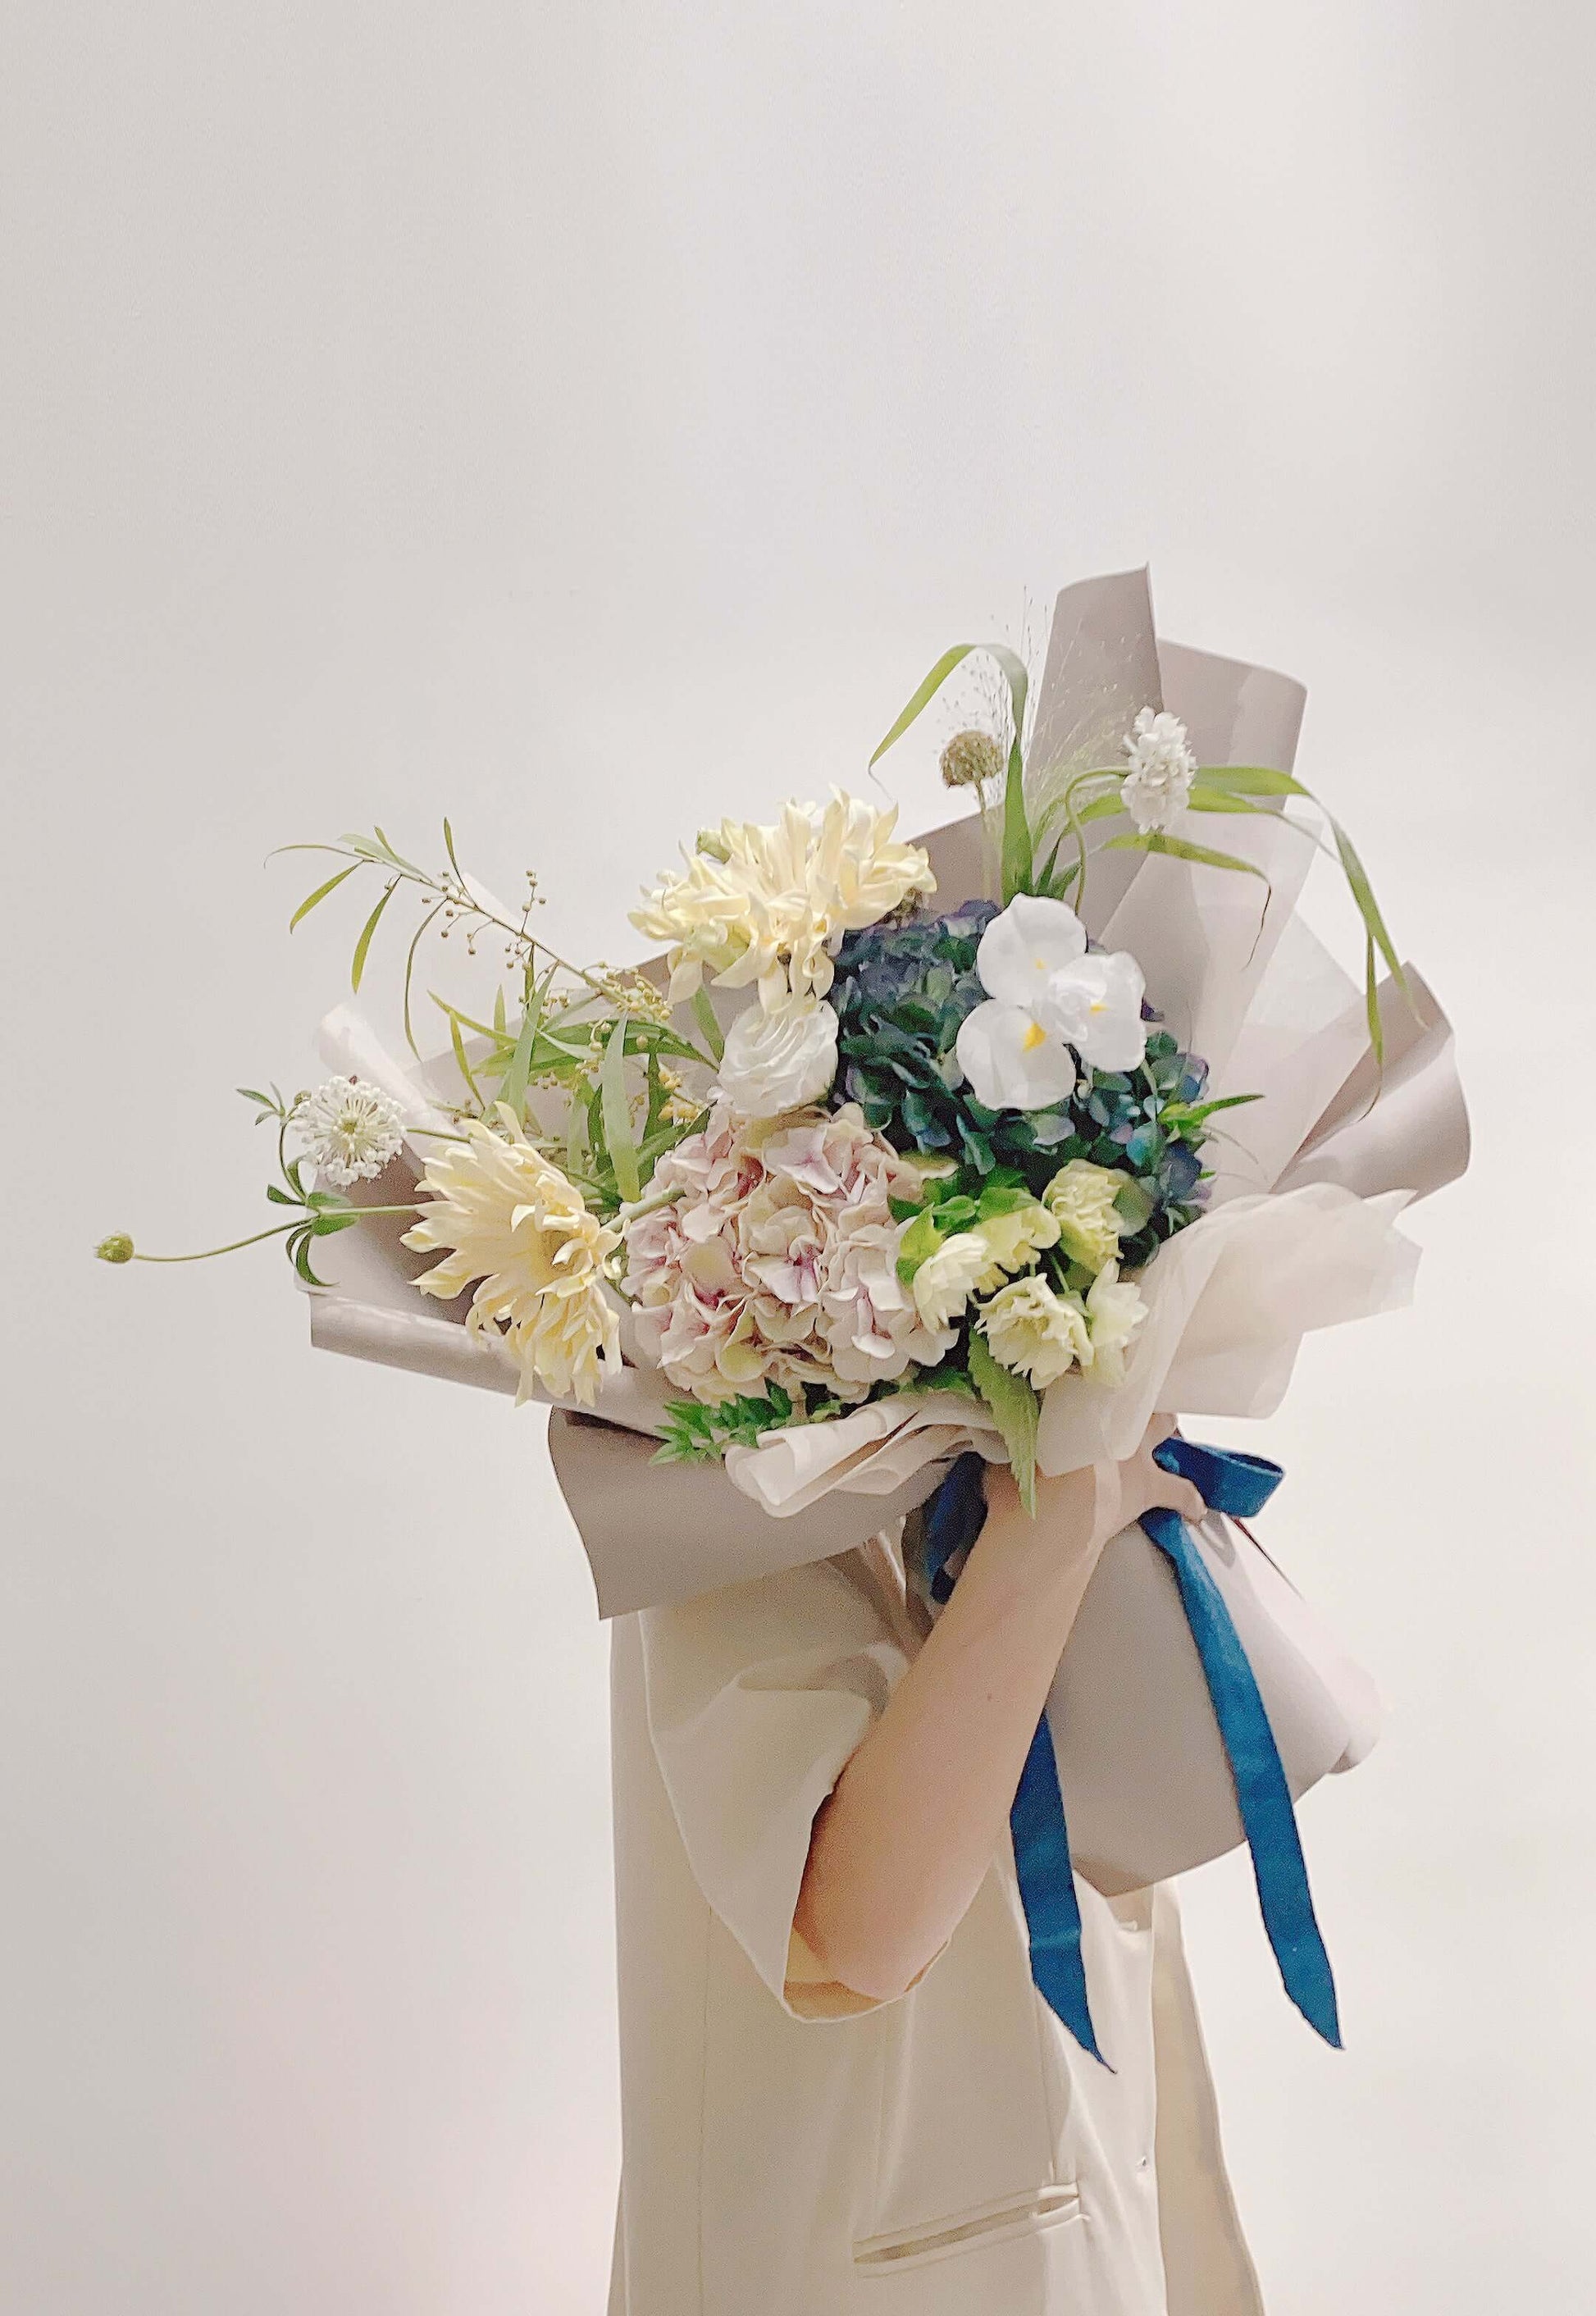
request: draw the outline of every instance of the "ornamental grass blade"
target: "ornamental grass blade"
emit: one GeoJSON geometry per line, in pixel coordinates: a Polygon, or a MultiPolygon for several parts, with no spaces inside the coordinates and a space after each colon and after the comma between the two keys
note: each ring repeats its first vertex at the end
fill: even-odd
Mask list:
{"type": "Polygon", "coordinates": [[[1404,968],[1380,913],[1368,875],[1344,829],[1332,818],[1329,823],[1339,857],[1371,942],[1378,948],[1398,986],[1406,996],[1407,984],[1404,968]]]}
{"type": "Polygon", "coordinates": [[[1009,646],[990,643],[983,645],[965,644],[951,647],[941,655],[918,687],[868,762],[870,767],[905,734],[957,666],[973,653],[984,651],[996,660],[1009,684],[1013,707],[1015,744],[1018,747],[1022,732],[1028,677],[1023,661],[1009,646]]]}
{"type": "Polygon", "coordinates": [[[1156,832],[1146,833],[1126,833],[1108,840],[1103,850],[1139,850],[1181,859],[1193,863],[1251,874],[1268,884],[1270,880],[1260,867],[1241,858],[1191,843],[1186,840],[1156,832]]]}
{"type": "Polygon", "coordinates": [[[1020,743],[1017,736],[1011,748],[1004,792],[1002,842],[1002,897],[1005,905],[1018,895],[1030,892],[1034,868],[1032,842],[1023,787],[1023,762],[1020,743]]]}
{"type": "Polygon", "coordinates": [[[1034,1519],[1036,1512],[1036,1452],[1039,1409],[1037,1394],[1027,1380],[999,1365],[978,1332],[970,1334],[968,1365],[971,1380],[996,1421],[1007,1449],[1022,1504],[1034,1519]]]}
{"type": "Polygon", "coordinates": [[[1194,776],[1193,788],[1225,791],[1236,796],[1297,796],[1314,802],[1310,792],[1290,774],[1265,767],[1199,766],[1194,776]]]}
{"type": "Polygon", "coordinates": [[[601,1074],[602,1114],[605,1140],[620,1198],[630,1203],[640,1196],[641,1187],[637,1148],[633,1135],[625,1080],[625,1043],[628,1021],[624,1014],[618,1019],[606,1047],[601,1074]]]}

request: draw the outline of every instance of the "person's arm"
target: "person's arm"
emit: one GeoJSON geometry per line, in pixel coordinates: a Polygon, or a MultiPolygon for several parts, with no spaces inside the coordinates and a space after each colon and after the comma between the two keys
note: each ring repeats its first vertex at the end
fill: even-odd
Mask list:
{"type": "Polygon", "coordinates": [[[1004,1831],[1017,1786],[1065,1643],[1103,1545],[1150,1507],[1166,1506],[1195,1520],[1204,1510],[1196,1490],[1153,1463],[1151,1450],[1172,1427],[1156,1421],[1135,1457],[1038,1483],[1038,1517],[1026,1514],[1006,1468],[987,1467],[987,1518],[946,1608],[816,1817],[795,1920],[798,1936],[838,1982],[862,1995],[887,2000],[905,1990],[940,1951],[974,1899],[1004,1831]]]}

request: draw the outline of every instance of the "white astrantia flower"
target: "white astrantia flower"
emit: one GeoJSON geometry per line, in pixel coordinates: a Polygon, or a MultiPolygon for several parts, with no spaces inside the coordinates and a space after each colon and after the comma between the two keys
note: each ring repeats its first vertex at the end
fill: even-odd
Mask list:
{"type": "Polygon", "coordinates": [[[1144,833],[1163,833],[1188,800],[1198,761],[1189,745],[1186,725],[1174,715],[1143,707],[1123,744],[1129,765],[1119,791],[1125,810],[1144,833]]]}
{"type": "Polygon", "coordinates": [[[719,1087],[736,1116],[749,1119],[770,1118],[822,1100],[830,1091],[836,1071],[838,1020],[830,1003],[809,996],[787,999],[768,1011],[751,1004],[737,1016],[728,1030],[718,1073],[719,1087]]]}
{"type": "Polygon", "coordinates": [[[1147,1306],[1136,1283],[1119,1278],[1118,1261],[1108,1262],[1085,1295],[1085,1308],[1091,1340],[1091,1366],[1094,1376],[1111,1387],[1119,1387],[1125,1380],[1127,1351],[1146,1317],[1147,1306]]]}
{"type": "Polygon", "coordinates": [[[991,1265],[992,1254],[985,1240],[971,1232],[955,1234],[945,1240],[914,1271],[913,1287],[915,1305],[922,1325],[933,1335],[957,1323],[978,1282],[991,1265]]]}
{"type": "Polygon", "coordinates": [[[1145,1056],[1146,1031],[1140,1010],[1146,984],[1140,967],[1128,952],[1101,952],[1084,956],[1052,977],[1038,1001],[1038,1019],[1044,1030],[1073,1048],[1089,1066],[1109,1072],[1124,1072],[1139,1066],[1145,1056]]]}
{"type": "Polygon", "coordinates": [[[1073,1368],[1092,1365],[1092,1350],[1086,1312],[1077,1296],[1059,1294],[1039,1273],[1012,1280],[983,1306],[980,1323],[991,1352],[1000,1366],[1028,1377],[1035,1390],[1043,1391],[1073,1368]]]}
{"type": "Polygon", "coordinates": [[[352,1076],[330,1079],[302,1098],[292,1111],[292,1124],[302,1145],[301,1154],[323,1182],[340,1188],[378,1176],[400,1150],[403,1141],[403,1115],[397,1103],[371,1082],[352,1076]]]}
{"type": "Polygon", "coordinates": [[[1140,1014],[1143,984],[1139,968],[1127,953],[1088,953],[1084,927],[1066,903],[1022,894],[985,928],[977,951],[976,969],[989,1000],[968,1014],[958,1033],[956,1056],[976,1099],[985,1109],[1032,1110],[1057,1107],[1074,1091],[1077,1081],[1076,1055],[1090,1066],[1116,1072],[1139,1065],[1146,1041],[1140,1014]]]}

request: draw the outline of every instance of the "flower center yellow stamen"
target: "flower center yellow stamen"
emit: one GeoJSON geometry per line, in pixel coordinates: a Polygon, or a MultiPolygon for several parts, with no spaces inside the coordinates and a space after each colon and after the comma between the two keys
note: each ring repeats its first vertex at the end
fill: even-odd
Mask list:
{"type": "Polygon", "coordinates": [[[1046,1033],[1040,1024],[1033,1020],[1029,1022],[1022,1041],[1022,1050],[1030,1052],[1046,1041],[1046,1033]]]}

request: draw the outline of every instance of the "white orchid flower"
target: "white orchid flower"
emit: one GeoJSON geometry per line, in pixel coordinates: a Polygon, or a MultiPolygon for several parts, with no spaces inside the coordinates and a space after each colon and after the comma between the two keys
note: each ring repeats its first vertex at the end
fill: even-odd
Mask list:
{"type": "Polygon", "coordinates": [[[1145,1055],[1146,1033],[1140,1012],[1145,983],[1139,966],[1128,953],[1089,953],[1082,921],[1065,903],[1039,896],[1018,895],[986,928],[977,950],[976,969],[989,999],[968,1016],[958,1033],[957,1056],[976,1100],[990,1110],[1054,1108],[1075,1091],[1076,1058],[1090,1067],[1119,1072],[1138,1066],[1145,1055]]]}
{"type": "Polygon", "coordinates": [[[1125,951],[1086,955],[1052,976],[1037,1002],[1038,1019],[1047,1032],[1074,1047],[1085,1064],[1105,1071],[1127,1071],[1140,1066],[1146,1049],[1146,1028],[1140,1012],[1146,981],[1134,958],[1125,951]]]}
{"type": "Polygon", "coordinates": [[[1055,1107],[1074,1092],[1077,1073],[1073,1056],[1039,1017],[1039,1002],[1053,976],[1084,958],[1087,936],[1079,918],[1065,904],[1039,896],[1018,895],[986,926],[977,950],[976,967],[989,1001],[976,1009],[962,1025],[957,1043],[958,1060],[976,1099],[986,1109],[1039,1109],[1055,1107]]]}

